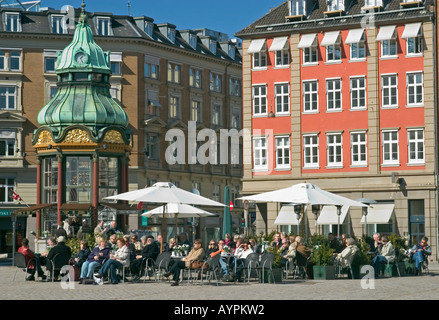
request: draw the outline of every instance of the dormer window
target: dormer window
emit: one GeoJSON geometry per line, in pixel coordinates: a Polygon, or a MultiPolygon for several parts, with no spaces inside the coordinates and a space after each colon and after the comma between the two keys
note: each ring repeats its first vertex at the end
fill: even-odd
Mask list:
{"type": "Polygon", "coordinates": [[[196,49],[197,47],[197,36],[194,34],[190,33],[189,36],[189,43],[192,48],[196,49]]]}
{"type": "Polygon", "coordinates": [[[343,0],[328,0],[327,3],[327,10],[328,12],[339,11],[343,11],[345,10],[345,6],[344,2],[346,2],[343,0]]]}
{"type": "Polygon", "coordinates": [[[97,25],[97,34],[103,36],[107,36],[112,35],[111,21],[109,17],[99,17],[96,19],[97,25]]]}
{"type": "Polygon", "coordinates": [[[51,17],[52,33],[58,34],[62,34],[66,33],[66,27],[64,22],[64,18],[66,18],[62,15],[52,15],[51,17]]]}
{"type": "Polygon", "coordinates": [[[401,7],[408,7],[417,6],[421,5],[423,1],[421,0],[401,0],[401,7]]]}
{"type": "Polygon", "coordinates": [[[306,0],[290,0],[289,4],[290,8],[290,16],[305,16],[306,14],[306,0]]]}
{"type": "Polygon", "coordinates": [[[173,43],[175,43],[176,31],[175,29],[171,28],[168,27],[167,32],[167,38],[173,43]]]}
{"type": "Polygon", "coordinates": [[[4,27],[6,31],[13,32],[21,32],[21,21],[19,13],[5,13],[4,17],[5,25],[4,27]]]}
{"type": "Polygon", "coordinates": [[[209,44],[209,50],[214,54],[216,54],[217,48],[217,41],[213,39],[210,39],[209,44]]]}
{"type": "Polygon", "coordinates": [[[153,33],[153,27],[154,27],[153,23],[146,21],[145,21],[144,25],[144,29],[145,33],[151,37],[152,37],[153,33]]]}
{"type": "Polygon", "coordinates": [[[382,7],[383,5],[383,0],[365,0],[365,7],[382,7]]]}
{"type": "Polygon", "coordinates": [[[235,46],[233,45],[229,45],[228,48],[228,55],[233,59],[235,59],[236,56],[235,51],[235,46]]]}

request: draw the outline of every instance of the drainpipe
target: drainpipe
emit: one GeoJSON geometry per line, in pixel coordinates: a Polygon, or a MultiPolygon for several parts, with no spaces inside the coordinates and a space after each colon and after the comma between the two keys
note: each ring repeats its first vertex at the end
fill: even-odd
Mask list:
{"type": "Polygon", "coordinates": [[[436,13],[432,16],[431,20],[434,26],[433,31],[433,46],[434,54],[433,52],[434,60],[434,100],[434,155],[435,153],[434,162],[435,160],[434,167],[435,199],[435,220],[436,242],[436,260],[438,260],[439,236],[439,220],[439,202],[438,179],[438,154],[439,150],[438,145],[438,109],[438,85],[439,85],[437,77],[438,77],[438,59],[437,55],[438,51],[438,33],[437,18],[435,18],[439,11],[438,5],[436,2],[434,8],[436,13]]]}

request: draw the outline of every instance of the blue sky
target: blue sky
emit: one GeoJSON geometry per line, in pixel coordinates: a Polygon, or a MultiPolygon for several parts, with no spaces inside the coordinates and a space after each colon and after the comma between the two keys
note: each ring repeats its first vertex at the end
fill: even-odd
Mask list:
{"type": "MultiPolygon", "coordinates": [[[[270,8],[275,8],[287,0],[223,0],[219,1],[203,0],[130,0],[130,15],[135,16],[147,16],[153,18],[155,23],[163,23],[167,22],[175,25],[178,30],[190,29],[207,28],[222,32],[228,34],[232,39],[234,34],[258,19],[268,12],[270,8]]],[[[128,0],[86,0],[86,10],[90,12],[110,12],[114,14],[128,15],[128,0]]],[[[81,6],[82,0],[41,0],[41,7],[49,7],[60,10],[63,5],[70,5],[76,8],[81,6]]]]}

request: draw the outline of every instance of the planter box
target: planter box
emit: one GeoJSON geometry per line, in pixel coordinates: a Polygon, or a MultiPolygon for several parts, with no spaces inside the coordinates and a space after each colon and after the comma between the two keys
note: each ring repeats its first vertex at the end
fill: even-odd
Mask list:
{"type": "Polygon", "coordinates": [[[415,274],[415,266],[414,262],[412,262],[404,261],[405,274],[407,275],[411,275],[415,274]]]}
{"type": "Polygon", "coordinates": [[[313,276],[314,280],[331,280],[335,279],[335,270],[334,266],[322,266],[314,265],[313,268],[313,276]]]}
{"type": "MultiPolygon", "coordinates": [[[[282,281],[282,269],[280,268],[273,268],[271,272],[271,270],[264,270],[263,284],[264,283],[273,283],[273,276],[274,278],[274,282],[277,283],[281,283],[282,281]]],[[[262,283],[262,272],[260,275],[260,280],[262,283]]]]}
{"type": "MultiPolygon", "coordinates": [[[[354,277],[354,279],[361,279],[365,276],[368,275],[368,272],[361,272],[362,269],[364,265],[355,265],[353,266],[352,266],[354,277]]],[[[370,266],[370,265],[366,265],[367,266],[371,267],[370,266]]]]}

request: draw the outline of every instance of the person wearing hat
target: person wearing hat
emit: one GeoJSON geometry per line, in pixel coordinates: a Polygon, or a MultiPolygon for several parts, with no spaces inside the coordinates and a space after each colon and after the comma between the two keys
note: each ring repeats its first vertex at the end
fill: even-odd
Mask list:
{"type": "Polygon", "coordinates": [[[159,248],[154,240],[154,237],[150,235],[151,236],[142,236],[141,239],[143,246],[143,250],[142,248],[141,254],[135,256],[135,260],[132,261],[131,266],[131,272],[133,276],[132,281],[138,281],[143,274],[143,272],[146,267],[146,263],[151,259],[155,261],[159,253],[159,248]]]}
{"type": "MultiPolygon", "coordinates": [[[[68,257],[71,258],[71,248],[65,244],[66,239],[62,236],[61,236],[57,238],[57,244],[48,252],[46,260],[46,269],[50,271],[51,273],[52,267],[52,261],[54,257],[58,254],[62,253],[66,253],[70,256],[68,257]]],[[[58,278],[59,274],[59,270],[55,270],[55,271],[53,275],[52,274],[49,276],[53,277],[58,278]]],[[[47,281],[51,281],[51,279],[47,279],[47,281]]]]}

